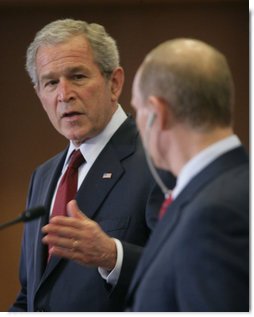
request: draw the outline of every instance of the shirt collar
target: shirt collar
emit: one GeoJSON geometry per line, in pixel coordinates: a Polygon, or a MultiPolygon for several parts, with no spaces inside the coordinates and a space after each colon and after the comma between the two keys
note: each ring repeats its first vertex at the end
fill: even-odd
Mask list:
{"type": "Polygon", "coordinates": [[[126,119],[127,117],[126,113],[124,111],[120,105],[118,103],[118,107],[111,119],[107,125],[100,134],[88,140],[82,144],[81,144],[79,148],[77,147],[70,140],[70,145],[67,154],[65,162],[63,168],[69,163],[69,161],[71,154],[74,150],[80,149],[80,150],[86,161],[87,162],[92,161],[90,160],[95,160],[99,154],[114,134],[126,119]]]}
{"type": "Polygon", "coordinates": [[[175,199],[191,179],[196,175],[209,164],[217,158],[223,154],[241,145],[239,138],[235,134],[225,138],[215,143],[203,150],[191,159],[182,169],[178,177],[177,178],[177,182],[175,187],[172,193],[173,198],[175,199]]]}

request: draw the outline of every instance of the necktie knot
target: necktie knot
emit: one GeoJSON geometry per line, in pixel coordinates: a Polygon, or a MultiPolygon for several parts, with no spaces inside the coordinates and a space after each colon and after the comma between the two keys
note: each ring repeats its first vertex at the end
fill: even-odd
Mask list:
{"type": "Polygon", "coordinates": [[[73,169],[77,169],[79,168],[81,164],[85,162],[85,160],[83,156],[80,151],[81,150],[75,150],[77,151],[73,151],[73,152],[70,159],[69,168],[73,169]]]}

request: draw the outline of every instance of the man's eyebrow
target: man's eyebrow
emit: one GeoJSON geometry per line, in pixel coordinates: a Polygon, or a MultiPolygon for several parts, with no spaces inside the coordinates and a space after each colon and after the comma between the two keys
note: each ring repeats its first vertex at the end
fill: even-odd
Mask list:
{"type": "Polygon", "coordinates": [[[40,77],[40,81],[43,81],[54,78],[55,76],[53,72],[48,72],[50,73],[45,74],[40,77]]]}
{"type": "Polygon", "coordinates": [[[38,85],[43,85],[48,81],[55,80],[56,78],[55,73],[51,72],[44,74],[39,77],[38,78],[38,85]]]}
{"type": "MultiPolygon", "coordinates": [[[[88,71],[88,69],[86,67],[82,66],[76,66],[74,67],[67,67],[64,71],[64,75],[72,74],[77,72],[84,71],[88,71]]],[[[48,72],[50,73],[47,73],[41,76],[40,80],[43,81],[54,78],[57,76],[57,73],[53,72],[48,72]]]]}
{"type": "Polygon", "coordinates": [[[73,73],[81,71],[87,71],[88,69],[86,67],[82,66],[77,66],[75,67],[71,67],[66,69],[65,72],[66,73],[73,73]]]}

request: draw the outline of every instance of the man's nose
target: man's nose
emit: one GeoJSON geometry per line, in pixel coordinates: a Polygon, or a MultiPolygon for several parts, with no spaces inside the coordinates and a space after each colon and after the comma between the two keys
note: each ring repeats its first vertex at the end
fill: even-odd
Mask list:
{"type": "Polygon", "coordinates": [[[58,84],[57,97],[59,102],[67,102],[74,98],[74,93],[72,89],[71,84],[65,79],[61,79],[58,84]]]}

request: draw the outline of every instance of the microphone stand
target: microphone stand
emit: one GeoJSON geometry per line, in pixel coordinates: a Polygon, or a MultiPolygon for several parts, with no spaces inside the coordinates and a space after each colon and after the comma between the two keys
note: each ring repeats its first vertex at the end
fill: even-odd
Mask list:
{"type": "Polygon", "coordinates": [[[14,224],[18,223],[22,221],[22,215],[17,218],[11,221],[6,222],[2,224],[0,224],[0,230],[10,226],[14,224]]]}
{"type": "Polygon", "coordinates": [[[24,211],[22,214],[15,219],[4,223],[2,224],[0,224],[0,230],[10,226],[17,223],[22,222],[27,222],[35,219],[46,214],[47,211],[45,207],[43,206],[38,206],[24,211]]]}

